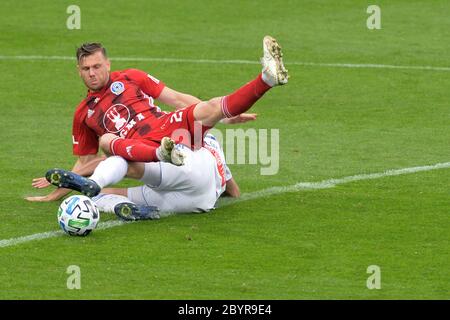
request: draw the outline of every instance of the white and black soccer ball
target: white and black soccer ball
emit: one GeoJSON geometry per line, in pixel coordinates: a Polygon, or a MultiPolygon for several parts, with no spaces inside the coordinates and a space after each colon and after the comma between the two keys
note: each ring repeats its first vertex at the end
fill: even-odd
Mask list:
{"type": "Polygon", "coordinates": [[[65,199],[61,204],[58,210],[57,216],[58,222],[63,231],[72,236],[85,236],[95,229],[100,218],[99,210],[94,202],[89,198],[83,195],[75,195],[65,199]]]}

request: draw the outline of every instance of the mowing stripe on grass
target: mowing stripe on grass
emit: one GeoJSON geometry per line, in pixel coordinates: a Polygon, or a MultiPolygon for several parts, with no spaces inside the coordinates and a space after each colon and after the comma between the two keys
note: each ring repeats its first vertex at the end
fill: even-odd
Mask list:
{"type": "Polygon", "coordinates": [[[440,163],[432,165],[388,170],[382,173],[362,174],[340,178],[324,180],[319,182],[300,182],[293,185],[268,188],[263,190],[244,194],[239,199],[227,199],[225,198],[221,200],[221,206],[227,205],[249,200],[290,192],[296,192],[304,190],[311,190],[332,188],[338,185],[357,181],[377,179],[385,177],[394,176],[441,169],[450,168],[450,162],[440,163]]]}
{"type": "MultiPolygon", "coordinates": [[[[304,190],[313,190],[331,188],[341,184],[344,184],[357,181],[377,179],[385,177],[396,176],[440,169],[450,168],[450,162],[438,163],[433,165],[421,166],[398,169],[394,169],[379,173],[363,174],[325,180],[318,182],[300,182],[290,186],[273,187],[258,191],[244,194],[238,199],[221,199],[220,203],[220,207],[254,199],[290,192],[296,192],[304,190]]],[[[52,231],[50,232],[41,233],[15,238],[0,240],[0,247],[8,247],[32,241],[46,239],[60,236],[65,233],[62,231],[52,231]]],[[[130,222],[124,222],[116,220],[99,223],[97,229],[101,230],[123,225],[130,222]]],[[[161,214],[163,216],[171,215],[171,213],[161,214]]]]}
{"type": "MultiPolygon", "coordinates": [[[[322,63],[316,62],[286,61],[286,66],[295,65],[317,67],[353,68],[364,68],[387,69],[417,70],[440,71],[450,71],[450,67],[434,66],[389,65],[387,64],[365,64],[343,63],[322,63]]],[[[230,60],[208,59],[171,58],[147,57],[116,57],[109,60],[116,61],[155,62],[180,63],[190,63],[213,64],[260,64],[260,61],[246,60],[230,60]]],[[[32,61],[43,60],[52,60],[75,61],[75,57],[65,56],[50,56],[28,55],[19,55],[15,56],[0,56],[0,60],[28,60],[32,61]]]]}

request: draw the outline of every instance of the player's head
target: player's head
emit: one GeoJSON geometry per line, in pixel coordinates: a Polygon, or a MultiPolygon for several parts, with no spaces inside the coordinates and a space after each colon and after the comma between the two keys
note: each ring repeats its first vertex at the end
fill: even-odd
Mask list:
{"type": "Polygon", "coordinates": [[[85,43],[78,48],[76,54],[78,63],[77,65],[80,76],[87,87],[92,91],[99,91],[108,83],[110,70],[110,62],[107,57],[106,50],[100,43],[85,43]]]}

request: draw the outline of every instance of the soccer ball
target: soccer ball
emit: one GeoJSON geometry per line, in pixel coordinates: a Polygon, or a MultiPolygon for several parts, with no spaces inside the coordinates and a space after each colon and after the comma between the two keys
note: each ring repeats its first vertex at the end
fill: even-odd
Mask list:
{"type": "Polygon", "coordinates": [[[72,236],[86,236],[93,230],[94,230],[100,218],[99,210],[94,202],[89,198],[83,195],[75,195],[65,199],[61,204],[58,210],[57,217],[60,227],[68,234],[72,236]]]}

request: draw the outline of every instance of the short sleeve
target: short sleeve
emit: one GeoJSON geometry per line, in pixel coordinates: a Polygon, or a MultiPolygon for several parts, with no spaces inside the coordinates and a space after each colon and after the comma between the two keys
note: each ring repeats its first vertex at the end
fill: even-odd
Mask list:
{"type": "Polygon", "coordinates": [[[163,82],[149,74],[143,71],[135,69],[128,69],[124,71],[124,72],[129,79],[137,84],[141,89],[144,93],[150,96],[155,99],[158,98],[165,86],[163,82]]]}

